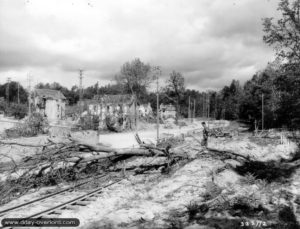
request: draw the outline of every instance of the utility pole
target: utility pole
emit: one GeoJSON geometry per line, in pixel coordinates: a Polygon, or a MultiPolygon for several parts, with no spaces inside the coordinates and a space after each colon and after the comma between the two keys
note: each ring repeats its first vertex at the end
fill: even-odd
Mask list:
{"type": "Polygon", "coordinates": [[[194,100],[194,104],[193,117],[193,122],[195,118],[195,105],[196,107],[195,98],[194,100]]]}
{"type": "Polygon", "coordinates": [[[29,107],[28,111],[28,115],[30,118],[31,114],[31,82],[32,80],[30,75],[28,73],[27,78],[27,82],[28,86],[27,84],[28,89],[27,87],[28,91],[28,109],[29,107]]]}
{"type": "Polygon", "coordinates": [[[208,99],[207,97],[208,101],[207,110],[208,118],[210,118],[210,97],[208,92],[208,99]]]}
{"type": "Polygon", "coordinates": [[[83,77],[83,70],[80,69],[79,72],[79,101],[82,101],[83,91],[82,81],[83,77]]]}
{"type": "Polygon", "coordinates": [[[159,87],[158,74],[157,76],[157,145],[159,142],[159,113],[160,115],[159,108],[159,87]]]}
{"type": "Polygon", "coordinates": [[[190,122],[191,120],[191,108],[190,101],[190,97],[189,95],[189,99],[188,110],[188,118],[190,122]]]}
{"type": "Polygon", "coordinates": [[[83,77],[83,71],[81,68],[79,71],[79,99],[80,113],[81,113],[80,115],[82,114],[83,110],[82,98],[83,96],[83,87],[82,83],[83,77]]]}
{"type": "Polygon", "coordinates": [[[264,94],[262,94],[262,131],[264,128],[264,94]]]}
{"type": "Polygon", "coordinates": [[[6,93],[7,103],[9,107],[10,102],[9,99],[9,90],[11,79],[10,77],[7,78],[6,93]]]}
{"type": "Polygon", "coordinates": [[[18,91],[18,104],[20,104],[20,85],[18,81],[17,85],[18,91]]]}
{"type": "Polygon", "coordinates": [[[217,119],[217,114],[218,104],[217,95],[215,98],[215,106],[214,115],[214,119],[217,119]]]}
{"type": "Polygon", "coordinates": [[[203,93],[202,99],[202,103],[203,107],[202,108],[202,116],[204,119],[205,115],[205,93],[203,93]]]}
{"type": "Polygon", "coordinates": [[[159,104],[159,77],[161,74],[161,70],[159,66],[155,66],[157,67],[154,67],[154,69],[156,76],[156,83],[157,89],[156,87],[157,102],[156,100],[157,104],[156,108],[157,110],[157,118],[156,116],[157,120],[156,119],[157,123],[157,145],[159,142],[159,121],[160,117],[159,104]]]}

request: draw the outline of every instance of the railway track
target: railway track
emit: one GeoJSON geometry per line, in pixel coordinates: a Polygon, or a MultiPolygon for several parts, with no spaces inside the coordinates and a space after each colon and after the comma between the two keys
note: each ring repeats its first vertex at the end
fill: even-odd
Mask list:
{"type": "MultiPolygon", "coordinates": [[[[65,210],[72,210],[77,209],[81,206],[86,206],[92,202],[96,200],[97,197],[101,195],[102,191],[106,188],[122,181],[125,178],[118,178],[118,177],[113,180],[107,184],[97,188],[85,194],[79,196],[63,203],[59,204],[45,210],[36,213],[29,216],[24,217],[24,219],[34,218],[38,219],[42,218],[46,218],[47,216],[51,216],[55,215],[57,216],[61,215],[62,211],[65,210]]],[[[54,196],[56,196],[63,193],[75,188],[91,182],[95,180],[91,180],[79,184],[75,186],[67,188],[58,192],[50,194],[46,196],[33,200],[29,202],[12,207],[1,211],[0,213],[0,217],[3,219],[7,213],[20,208],[36,203],[54,196]]],[[[104,174],[106,175],[101,175],[96,178],[100,179],[109,177],[109,174],[104,174]]],[[[0,228],[12,229],[15,227],[1,227],[0,225],[0,228]]]]}
{"type": "Polygon", "coordinates": [[[53,193],[50,194],[33,200],[19,205],[17,205],[13,207],[8,208],[1,211],[0,212],[0,217],[2,217],[7,213],[20,208],[27,206],[49,198],[52,197],[56,196],[65,192],[72,190],[76,188],[92,182],[96,180],[94,179],[99,179],[103,178],[108,177],[108,174],[103,174],[101,175],[100,175],[93,177],[93,179],[86,181],[70,187],[64,189],[57,192],[53,193]]]}

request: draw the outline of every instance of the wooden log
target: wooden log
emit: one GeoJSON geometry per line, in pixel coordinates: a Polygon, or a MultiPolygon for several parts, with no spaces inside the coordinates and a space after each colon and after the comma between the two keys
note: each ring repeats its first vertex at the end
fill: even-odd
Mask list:
{"type": "MultiPolygon", "coordinates": [[[[228,155],[238,157],[245,159],[244,160],[250,161],[250,157],[248,156],[249,157],[240,154],[234,153],[234,152],[230,150],[231,151],[227,150],[221,150],[213,148],[209,148],[206,150],[210,150],[208,151],[213,152],[221,154],[227,154],[225,155],[230,156],[228,155]]],[[[234,159],[236,159],[235,157],[234,159]]]]}
{"type": "Polygon", "coordinates": [[[7,145],[14,145],[26,147],[44,147],[54,145],[51,143],[41,144],[25,143],[21,143],[16,141],[12,141],[4,140],[6,141],[0,140],[0,144],[7,145]]]}
{"type": "MultiPolygon", "coordinates": [[[[133,156],[144,156],[149,157],[154,155],[153,153],[146,149],[135,148],[133,149],[130,148],[126,149],[120,149],[116,152],[103,152],[102,154],[98,155],[89,155],[81,156],[82,158],[81,163],[82,163],[95,160],[99,160],[112,157],[122,156],[126,155],[133,156]]],[[[71,155],[72,157],[65,160],[69,161],[73,161],[72,162],[76,161],[76,155],[82,155],[82,152],[75,152],[71,155]]],[[[159,152],[156,152],[158,156],[165,156],[164,154],[158,151],[159,152]]]]}
{"type": "Polygon", "coordinates": [[[79,145],[84,146],[90,150],[93,151],[99,152],[114,153],[113,156],[126,155],[137,155],[144,156],[151,155],[154,153],[160,155],[164,155],[164,149],[157,148],[153,146],[143,145],[142,146],[143,148],[124,148],[118,149],[114,148],[98,143],[96,143],[93,141],[84,140],[72,137],[72,141],[79,145]],[[149,152],[148,148],[149,149],[153,152],[149,152]],[[143,149],[144,147],[145,148],[147,149],[143,149]]]}
{"type": "Polygon", "coordinates": [[[73,137],[72,137],[69,139],[78,145],[84,146],[92,151],[103,152],[116,152],[116,149],[113,148],[105,145],[104,144],[96,143],[93,141],[85,140],[73,137]]]}

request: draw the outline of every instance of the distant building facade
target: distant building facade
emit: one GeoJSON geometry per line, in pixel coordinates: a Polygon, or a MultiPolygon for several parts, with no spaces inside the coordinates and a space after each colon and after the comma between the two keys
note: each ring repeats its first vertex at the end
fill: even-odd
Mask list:
{"type": "Polygon", "coordinates": [[[87,100],[83,101],[85,107],[87,107],[87,112],[90,114],[99,116],[99,128],[106,128],[106,123],[107,117],[115,117],[120,120],[121,125],[123,125],[123,129],[127,127],[125,126],[129,124],[129,128],[134,122],[135,112],[138,112],[136,106],[136,97],[131,95],[126,94],[124,95],[102,95],[104,96],[97,95],[91,100],[87,100]]]}
{"type": "Polygon", "coordinates": [[[66,98],[62,93],[61,91],[49,89],[35,89],[33,96],[33,103],[36,110],[36,111],[40,113],[45,117],[51,122],[53,121],[57,121],[63,119],[65,116],[65,112],[66,98]]]}
{"type": "Polygon", "coordinates": [[[149,117],[153,116],[152,108],[150,103],[146,104],[138,104],[135,96],[128,94],[121,95],[96,95],[93,99],[81,101],[81,105],[84,109],[83,115],[92,114],[90,115],[95,115],[99,117],[99,129],[105,129],[107,124],[107,117],[111,120],[119,120],[119,124],[123,127],[120,129],[132,128],[136,123],[138,118],[144,118],[148,120],[149,117]]]}
{"type": "Polygon", "coordinates": [[[170,104],[166,105],[164,104],[160,104],[160,115],[162,119],[173,118],[177,117],[176,116],[176,110],[175,106],[170,104]]]}
{"type": "Polygon", "coordinates": [[[138,105],[139,116],[145,118],[153,115],[153,111],[150,103],[146,104],[144,104],[138,105]]]}

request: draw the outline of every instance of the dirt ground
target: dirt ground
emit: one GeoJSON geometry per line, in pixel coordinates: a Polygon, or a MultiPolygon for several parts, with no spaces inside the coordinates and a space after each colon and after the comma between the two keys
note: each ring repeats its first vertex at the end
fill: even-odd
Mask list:
{"type": "Polygon", "coordinates": [[[4,130],[8,129],[13,127],[17,121],[15,120],[4,117],[2,116],[4,115],[0,115],[0,134],[3,133],[4,130]]]}
{"type": "MultiPolygon", "coordinates": [[[[149,174],[134,175],[127,173],[122,181],[103,190],[102,195],[89,205],[80,207],[76,210],[64,210],[60,217],[78,218],[80,222],[80,229],[117,228],[185,228],[191,229],[202,228],[252,228],[244,225],[258,222],[261,228],[271,226],[267,225],[277,219],[278,215],[263,216],[264,210],[247,214],[240,209],[235,209],[233,214],[232,209],[220,211],[209,211],[198,217],[192,217],[192,206],[199,206],[214,194],[219,195],[236,195],[245,197],[250,200],[254,199],[270,212],[276,212],[277,209],[292,205],[296,218],[300,223],[300,171],[299,167],[286,182],[280,181],[268,182],[256,178],[250,174],[243,176],[238,174],[232,167],[239,165],[238,161],[230,159],[221,160],[210,153],[209,149],[227,150],[262,161],[286,159],[297,151],[297,144],[285,139],[282,145],[279,140],[269,139],[258,139],[253,137],[251,133],[245,133],[235,125],[232,138],[209,138],[208,150],[203,149],[193,137],[185,136],[186,151],[190,160],[183,164],[176,164],[170,173],[163,174],[159,171],[154,170],[149,174]],[[213,220],[204,220],[208,218],[213,220]]],[[[80,189],[51,200],[46,200],[41,204],[19,210],[5,217],[24,217],[44,209],[72,198],[85,192],[80,189]]],[[[100,136],[100,141],[115,147],[125,147],[134,146],[134,139],[132,133],[110,134],[100,136]]],[[[36,190],[20,198],[0,207],[0,210],[22,203],[34,198],[44,195],[54,189],[58,189],[64,187],[63,183],[61,186],[36,190]]],[[[171,135],[187,133],[197,129],[201,130],[200,121],[180,129],[161,129],[161,135],[171,135]]],[[[153,129],[141,131],[140,135],[142,140],[154,142],[156,133],[153,129]]],[[[80,135],[88,138],[98,140],[96,132],[87,132],[80,135]]],[[[201,140],[201,131],[200,134],[194,134],[198,140],[201,140]]],[[[129,163],[136,163],[132,159],[129,163]]],[[[139,161],[148,159],[135,159],[139,161]]],[[[216,122],[215,126],[220,125],[216,122]]]]}

